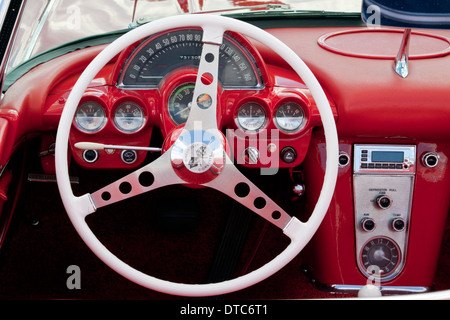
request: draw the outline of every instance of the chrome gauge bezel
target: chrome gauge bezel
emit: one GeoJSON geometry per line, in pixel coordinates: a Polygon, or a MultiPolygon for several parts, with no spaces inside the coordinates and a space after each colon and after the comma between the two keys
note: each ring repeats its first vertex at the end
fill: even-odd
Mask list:
{"type": "MultiPolygon", "coordinates": [[[[275,124],[278,129],[285,133],[290,134],[294,134],[299,132],[306,127],[306,114],[301,104],[297,102],[289,101],[287,102],[283,102],[280,106],[276,108],[273,119],[275,124]],[[288,118],[286,116],[287,113],[291,113],[290,108],[293,107],[298,111],[302,118],[301,122],[297,125],[293,127],[290,127],[280,119],[284,118],[288,118]],[[285,116],[282,117],[280,113],[281,113],[285,116]]],[[[297,120],[290,120],[293,121],[299,121],[297,120]]]]}
{"type": "Polygon", "coordinates": [[[74,121],[75,127],[79,129],[82,132],[90,134],[98,132],[104,128],[107,122],[107,114],[104,107],[100,103],[93,101],[85,101],[79,105],[77,109],[75,114],[74,121]],[[89,126],[89,121],[96,123],[92,126],[89,126]],[[94,108],[90,110],[84,108],[94,108]],[[100,113],[100,115],[96,116],[97,113],[100,113]],[[80,115],[84,112],[84,116],[80,115]],[[98,117],[100,119],[94,119],[98,117]]]}
{"type": "Polygon", "coordinates": [[[261,103],[252,101],[248,101],[250,102],[243,103],[239,108],[237,112],[235,117],[235,121],[239,128],[246,132],[253,133],[259,132],[267,126],[268,121],[266,109],[264,107],[261,103]],[[261,116],[258,117],[258,122],[256,126],[251,126],[244,121],[244,116],[245,116],[244,112],[248,112],[253,113],[256,111],[261,113],[261,116]],[[246,109],[250,107],[250,110],[246,109]]]}
{"type": "Polygon", "coordinates": [[[114,116],[113,114],[114,123],[115,127],[121,132],[130,134],[135,133],[141,130],[144,126],[146,122],[146,117],[143,109],[138,102],[131,101],[125,101],[118,104],[114,110],[114,116]],[[131,108],[138,111],[138,115],[135,117],[130,117],[135,113],[130,111],[123,112],[130,115],[124,116],[119,116],[118,113],[123,108],[131,108]],[[126,122],[131,120],[130,119],[137,123],[130,128],[130,125],[126,125],[126,122]]]}

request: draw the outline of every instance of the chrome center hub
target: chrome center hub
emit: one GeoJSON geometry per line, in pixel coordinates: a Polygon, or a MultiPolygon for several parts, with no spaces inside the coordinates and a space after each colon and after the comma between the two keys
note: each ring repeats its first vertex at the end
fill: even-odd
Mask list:
{"type": "Polygon", "coordinates": [[[226,161],[226,155],[224,145],[225,139],[219,131],[213,132],[198,130],[189,131],[183,130],[172,146],[171,151],[171,161],[174,169],[178,176],[188,183],[195,184],[205,183],[212,180],[219,175],[222,171],[226,161]]]}
{"type": "Polygon", "coordinates": [[[202,142],[194,142],[184,150],[183,161],[185,167],[189,170],[194,173],[202,173],[210,169],[214,162],[214,157],[213,150],[206,144],[202,142]]]}

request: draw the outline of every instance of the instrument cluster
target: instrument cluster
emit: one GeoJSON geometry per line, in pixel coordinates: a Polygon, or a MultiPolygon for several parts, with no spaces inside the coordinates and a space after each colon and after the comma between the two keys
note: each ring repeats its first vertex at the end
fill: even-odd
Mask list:
{"type": "MultiPolygon", "coordinates": [[[[278,129],[287,134],[297,133],[303,129],[306,123],[305,112],[303,108],[299,103],[293,102],[284,102],[276,108],[273,118],[274,123],[278,129]]],[[[261,104],[254,102],[247,102],[239,107],[235,120],[237,124],[243,131],[255,133],[266,128],[269,120],[270,116],[266,110],[261,104]]]]}
{"type": "MultiPolygon", "coordinates": [[[[90,88],[81,100],[75,115],[71,137],[71,149],[77,163],[90,168],[122,168],[139,166],[148,154],[138,148],[149,147],[153,128],[160,128],[163,138],[167,138],[171,132],[185,123],[190,113],[200,56],[202,50],[201,29],[178,29],[150,37],[128,48],[113,62],[113,66],[105,69],[98,76],[103,78],[107,85],[90,88]],[[130,148],[106,148],[102,150],[76,150],[76,142],[90,142],[126,146],[130,148]]],[[[306,153],[313,126],[320,125],[320,117],[309,91],[292,70],[267,65],[257,48],[246,39],[236,34],[225,34],[223,44],[220,48],[218,102],[217,120],[220,129],[231,133],[227,138],[237,161],[245,166],[256,167],[274,166],[279,167],[293,167],[301,163],[306,153]],[[282,160],[274,164],[270,159],[275,153],[282,160]]],[[[196,100],[197,104],[207,104],[212,102],[206,98],[196,100]]]]}
{"type": "Polygon", "coordinates": [[[135,133],[142,129],[146,121],[146,117],[142,108],[138,103],[131,101],[120,102],[114,111],[111,120],[108,119],[107,112],[103,106],[99,103],[94,101],[86,101],[79,105],[76,111],[74,122],[77,128],[81,131],[88,134],[96,133],[104,128],[108,121],[112,121],[112,122],[117,129],[123,133],[135,133]]]}

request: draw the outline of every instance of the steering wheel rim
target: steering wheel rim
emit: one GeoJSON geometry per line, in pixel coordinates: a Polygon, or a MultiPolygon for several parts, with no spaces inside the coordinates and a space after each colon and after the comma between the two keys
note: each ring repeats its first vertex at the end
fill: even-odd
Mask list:
{"type": "MultiPolygon", "coordinates": [[[[206,15],[188,15],[165,18],[151,22],[128,32],[107,46],[86,68],[71,91],[61,116],[56,138],[55,157],[57,183],[64,206],[74,227],[88,247],[107,265],[126,278],[144,287],[169,294],[183,296],[206,296],[219,295],[240,290],[255,284],[269,277],[287,264],[304,248],[320,225],[327,211],[333,195],[337,177],[338,165],[338,139],[334,118],[327,98],[322,88],[313,74],[303,61],[285,44],[265,31],[247,23],[227,17],[206,15]],[[167,281],[143,273],[126,264],[112,253],[100,242],[87,225],[85,217],[97,210],[91,193],[80,196],[74,196],[70,183],[67,154],[70,130],[75,112],[83,93],[97,73],[115,56],[130,45],[152,34],[176,28],[196,26],[203,29],[203,43],[207,39],[208,43],[221,44],[221,36],[226,31],[231,31],[246,35],[265,44],[279,54],[303,80],[309,89],[315,101],[321,117],[326,141],[326,168],[322,189],[314,210],[307,222],[302,222],[292,216],[282,227],[283,233],[292,240],[288,247],[271,261],[258,269],[239,277],[222,282],[205,284],[186,284],[167,281]]],[[[170,152],[166,152],[155,161],[157,165],[166,161],[170,163],[170,152]]],[[[169,184],[187,182],[172,174],[173,179],[169,184]]],[[[230,165],[230,159],[226,156],[226,165],[230,165]]],[[[211,186],[211,182],[203,185],[211,186]]],[[[159,187],[157,183],[152,189],[159,187]]]]}

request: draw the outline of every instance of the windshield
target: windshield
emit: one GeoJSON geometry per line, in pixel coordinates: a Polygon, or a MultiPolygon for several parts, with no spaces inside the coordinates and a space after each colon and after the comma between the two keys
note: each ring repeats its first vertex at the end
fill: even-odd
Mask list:
{"type": "Polygon", "coordinates": [[[17,36],[6,71],[7,73],[16,66],[43,52],[68,42],[89,36],[126,29],[141,22],[151,21],[159,18],[174,15],[196,13],[234,14],[244,12],[276,11],[284,14],[302,11],[361,12],[361,0],[291,0],[287,1],[269,0],[93,0],[30,0],[26,2],[17,36]]]}

